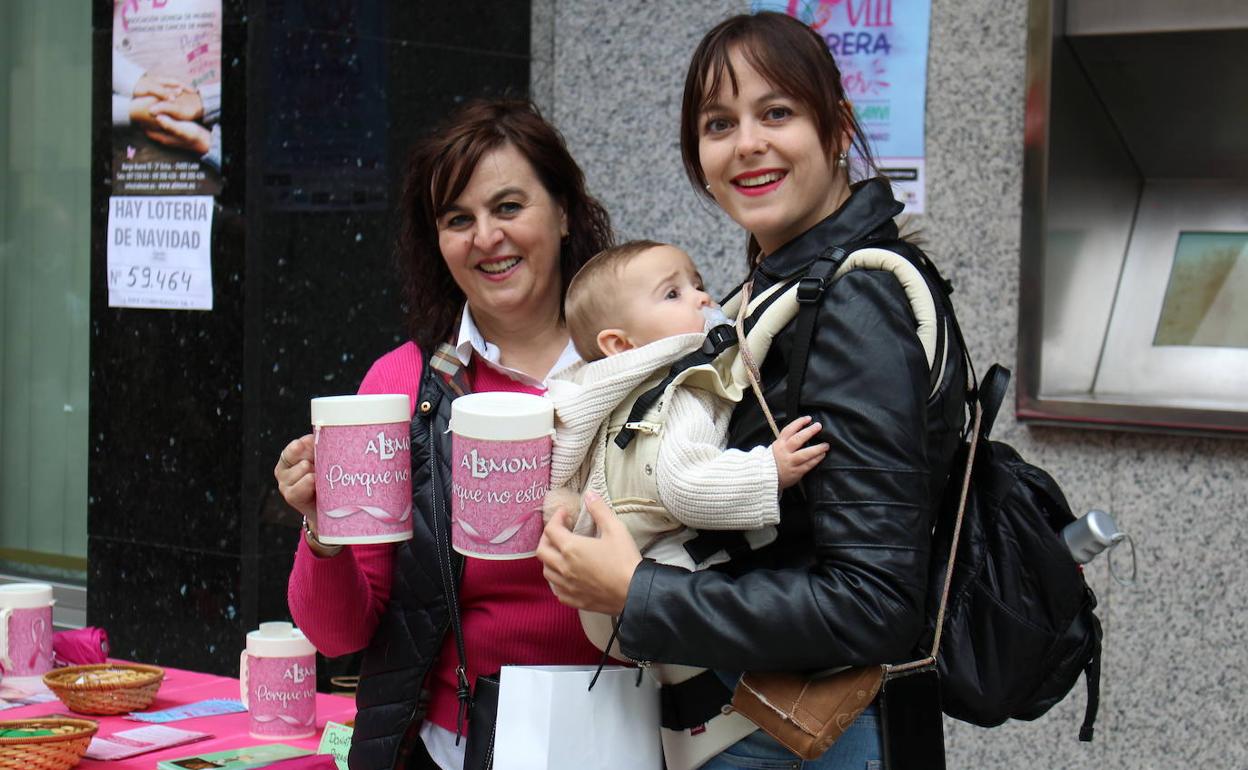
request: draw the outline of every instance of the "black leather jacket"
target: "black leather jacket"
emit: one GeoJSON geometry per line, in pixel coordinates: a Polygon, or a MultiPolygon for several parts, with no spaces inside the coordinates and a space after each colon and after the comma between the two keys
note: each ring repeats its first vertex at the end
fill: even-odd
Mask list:
{"type": "MultiPolygon", "coordinates": [[[[965,417],[965,373],[957,338],[952,339],[939,389],[932,397],[927,363],[915,331],[916,322],[899,283],[890,273],[858,269],[833,282],[821,296],[800,397],[800,410],[823,425],[818,439],[832,446],[823,463],[782,496],[779,537],[772,546],[747,554],[718,570],[693,573],[645,560],[634,573],[620,627],[622,649],[631,659],[696,665],[724,670],[800,670],[912,660],[924,625],[931,526],[965,417]]],[[[770,255],[753,274],[754,292],[801,275],[829,246],[898,245],[894,218],[901,210],[884,181],[872,180],[856,185],[849,200],[834,214],[770,255]]],[[[790,323],[776,338],[761,368],[764,395],[779,425],[798,415],[786,414],[786,378],[794,347],[795,323],[790,323]]],[[[774,440],[758,405],[748,398],[733,414],[730,445],[748,449],[774,440]]],[[[930,280],[941,316],[944,293],[930,280]]]]}

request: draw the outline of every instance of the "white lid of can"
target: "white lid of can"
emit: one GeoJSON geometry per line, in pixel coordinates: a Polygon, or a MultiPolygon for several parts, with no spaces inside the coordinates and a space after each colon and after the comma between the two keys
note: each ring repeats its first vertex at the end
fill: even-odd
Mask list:
{"type": "Polygon", "coordinates": [[[457,435],[480,439],[503,441],[532,439],[550,435],[553,430],[553,405],[551,401],[539,395],[509,392],[484,392],[465,395],[455,399],[452,403],[450,430],[457,435]]]}
{"type": "Polygon", "coordinates": [[[248,654],[259,657],[290,657],[314,654],[316,649],[300,630],[288,622],[282,621],[260,623],[258,629],[247,633],[246,647],[248,654]]]}
{"type": "Polygon", "coordinates": [[[321,397],[311,399],[311,421],[313,425],[365,425],[400,422],[405,423],[409,421],[411,416],[411,404],[408,396],[401,394],[370,394],[321,397]]]}
{"type": "Polygon", "coordinates": [[[15,609],[28,609],[49,606],[53,604],[53,588],[50,584],[36,583],[8,583],[0,586],[0,608],[15,609]]]}

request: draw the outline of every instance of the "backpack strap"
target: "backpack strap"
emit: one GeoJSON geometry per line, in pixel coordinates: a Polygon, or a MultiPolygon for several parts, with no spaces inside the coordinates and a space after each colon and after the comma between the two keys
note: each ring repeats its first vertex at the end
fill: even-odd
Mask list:
{"type": "Polygon", "coordinates": [[[1089,742],[1093,739],[1094,725],[1098,712],[1099,706],[1100,677],[1101,667],[1101,644],[1103,632],[1098,621],[1093,617],[1093,629],[1096,642],[1093,653],[1084,670],[1087,692],[1087,697],[1084,720],[1079,733],[1079,741],[1089,742]]]}
{"type": "Polygon", "coordinates": [[[981,428],[982,433],[985,438],[990,434],[997,415],[1005,397],[1011,375],[1010,371],[999,364],[994,364],[987,372],[978,387],[978,398],[982,409],[983,417],[981,428]]]}
{"type": "Polygon", "coordinates": [[[805,276],[799,280],[797,288],[798,309],[793,348],[790,358],[790,365],[786,387],[786,416],[790,421],[798,417],[800,391],[807,366],[807,362],[820,300],[830,282],[829,278],[833,275],[848,252],[842,247],[834,246],[827,249],[817,258],[805,276]]]}

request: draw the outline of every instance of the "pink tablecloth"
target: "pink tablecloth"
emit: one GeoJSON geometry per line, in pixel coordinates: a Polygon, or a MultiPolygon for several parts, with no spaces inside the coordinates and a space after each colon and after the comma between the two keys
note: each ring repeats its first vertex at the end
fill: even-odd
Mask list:
{"type": "MultiPolygon", "coordinates": [[[[86,770],[150,770],[161,760],[255,745],[265,742],[248,735],[248,713],[241,713],[196,718],[167,723],[171,727],[209,733],[215,737],[203,741],[145,754],[124,760],[104,761],[84,759],[77,767],[86,770]]],[[[165,667],[166,676],[154,702],[146,711],[157,711],[208,699],[239,699],[239,681],[235,679],[165,667]]],[[[147,724],[115,716],[87,716],[71,714],[60,700],[0,711],[0,720],[22,719],[55,714],[67,714],[100,722],[98,735],[105,736],[147,724]]],[[[327,721],[344,722],[354,719],[355,709],[354,699],[347,697],[317,694],[317,734],[314,738],[274,741],[304,747],[314,751],[319,744],[321,731],[327,721]]]]}

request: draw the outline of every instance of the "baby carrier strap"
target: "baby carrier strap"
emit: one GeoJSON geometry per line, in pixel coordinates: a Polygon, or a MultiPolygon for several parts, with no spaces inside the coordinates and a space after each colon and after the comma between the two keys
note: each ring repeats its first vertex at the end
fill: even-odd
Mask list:
{"type": "MultiPolygon", "coordinates": [[[[732,401],[740,401],[749,384],[749,360],[761,362],[765,358],[776,335],[797,316],[798,322],[794,353],[789,374],[791,401],[800,390],[819,299],[827,285],[854,269],[882,270],[892,273],[901,284],[916,320],[916,331],[933,375],[933,391],[940,379],[935,375],[944,368],[934,368],[937,352],[943,348],[943,335],[933,295],[922,273],[905,257],[885,248],[867,247],[846,254],[839,248],[828,249],[806,275],[786,284],[775,284],[750,300],[744,328],[748,329],[744,343],[750,356],[741,355],[737,332],[727,324],[712,329],[703,347],[676,361],[657,384],[651,383],[633,403],[624,427],[614,438],[617,448],[626,449],[650,411],[669,388],[683,384],[702,388],[732,401]]],[[[743,292],[736,292],[722,307],[731,318],[739,311],[743,292]]],[[[788,414],[798,414],[794,402],[788,414]]]]}
{"type": "Polygon", "coordinates": [[[710,330],[702,347],[677,360],[670,368],[666,376],[657,384],[645,390],[634,402],[624,426],[616,436],[614,442],[619,449],[626,449],[636,434],[644,416],[681,373],[693,367],[713,362],[722,352],[736,345],[737,337],[735,330],[731,326],[721,325],[710,330]]]}
{"type": "Polygon", "coordinates": [[[796,303],[797,323],[786,388],[786,413],[790,419],[799,414],[799,398],[822,293],[835,281],[854,269],[882,270],[892,273],[900,283],[916,320],[916,333],[923,348],[928,365],[930,393],[934,393],[939,386],[946,356],[944,324],[939,322],[935,296],[922,272],[906,256],[877,245],[867,245],[848,254],[840,247],[829,247],[817,258],[807,273],[795,282],[794,298],[796,303]],[[938,351],[940,355],[940,366],[936,366],[938,351]]]}

